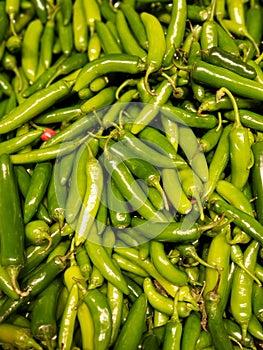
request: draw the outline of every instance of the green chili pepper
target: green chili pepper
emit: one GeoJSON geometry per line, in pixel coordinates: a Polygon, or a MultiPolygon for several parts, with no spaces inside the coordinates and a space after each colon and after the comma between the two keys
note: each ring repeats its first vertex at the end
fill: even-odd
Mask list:
{"type": "Polygon", "coordinates": [[[146,12],[141,12],[140,16],[145,28],[148,44],[148,51],[146,59],[146,66],[147,68],[145,78],[145,85],[148,86],[148,78],[150,74],[157,71],[161,68],[163,59],[165,53],[166,47],[165,37],[163,29],[157,17],[150,13],[146,12]]]}
{"type": "Polygon", "coordinates": [[[146,105],[142,106],[142,109],[138,115],[133,122],[131,129],[131,133],[137,134],[141,131],[153,121],[160,109],[160,107],[164,105],[168,100],[172,93],[174,88],[173,86],[175,77],[174,76],[169,79],[164,79],[157,88],[154,95],[151,98],[146,105]]]}
{"type": "Polygon", "coordinates": [[[48,147],[44,149],[34,149],[30,152],[19,154],[11,155],[11,159],[14,165],[15,164],[25,164],[41,162],[49,161],[58,157],[65,155],[74,151],[78,147],[86,141],[87,137],[86,135],[86,137],[79,139],[73,141],[65,142],[61,145],[56,145],[48,147]]]}
{"type": "Polygon", "coordinates": [[[91,34],[92,36],[95,30],[94,23],[96,20],[100,21],[101,19],[101,9],[99,5],[96,0],[92,0],[88,2],[84,1],[84,9],[85,11],[87,24],[91,34]]]}
{"type": "Polygon", "coordinates": [[[0,266],[0,288],[3,293],[7,296],[15,300],[16,300],[20,297],[19,296],[14,289],[12,283],[11,278],[7,271],[6,272],[6,268],[2,266],[0,266]]]}
{"type": "Polygon", "coordinates": [[[223,131],[216,148],[215,151],[214,155],[208,169],[209,177],[208,175],[207,189],[205,194],[205,198],[209,199],[209,198],[212,194],[221,175],[228,164],[229,158],[230,158],[229,151],[229,134],[231,127],[233,126],[229,125],[225,127],[224,127],[223,131]]]}
{"type": "MultiPolygon", "coordinates": [[[[12,32],[13,35],[16,35],[22,31],[29,23],[35,16],[35,10],[33,5],[29,6],[28,7],[25,11],[17,13],[15,20],[13,19],[10,24],[10,28],[12,32]]],[[[16,3],[18,2],[16,1],[15,1],[16,3]]]]}
{"type": "Polygon", "coordinates": [[[218,42],[218,34],[216,26],[216,22],[214,21],[214,17],[216,5],[216,1],[212,1],[211,4],[211,9],[209,15],[207,19],[202,25],[202,29],[200,39],[201,46],[202,50],[205,50],[211,48],[209,47],[217,46],[218,42]]]}
{"type": "Polygon", "coordinates": [[[4,73],[0,73],[0,89],[5,95],[9,96],[13,93],[13,89],[11,83],[10,85],[9,79],[4,73]]]}
{"type": "Polygon", "coordinates": [[[76,247],[82,243],[84,243],[88,236],[98,210],[99,205],[100,201],[100,197],[102,193],[103,175],[102,168],[99,161],[94,157],[90,148],[88,146],[88,151],[89,153],[86,165],[86,169],[87,185],[85,194],[80,213],[77,222],[75,238],[74,238],[76,247]]]}
{"type": "Polygon", "coordinates": [[[249,201],[245,196],[242,191],[241,191],[235,186],[231,183],[225,180],[219,180],[216,186],[216,190],[218,193],[220,195],[232,205],[244,212],[252,216],[254,216],[253,209],[250,202],[249,201]]]}
{"type": "Polygon", "coordinates": [[[166,315],[171,316],[173,312],[173,302],[172,298],[166,296],[160,293],[155,287],[150,277],[145,277],[143,283],[143,289],[145,294],[146,294],[148,301],[153,308],[166,315]]]}
{"type": "Polygon", "coordinates": [[[262,102],[262,88],[261,84],[255,81],[242,77],[239,75],[224,68],[215,66],[205,62],[198,60],[194,66],[191,73],[194,80],[196,81],[215,88],[220,88],[223,86],[228,89],[234,94],[247,98],[251,98],[262,102]]]}
{"type": "Polygon", "coordinates": [[[57,278],[49,284],[39,295],[33,305],[31,316],[32,329],[31,328],[33,336],[43,342],[45,342],[51,346],[52,338],[57,335],[57,324],[56,315],[57,305],[59,301],[59,295],[62,288],[61,279],[57,278]]]}
{"type": "Polygon", "coordinates": [[[58,33],[58,37],[62,52],[67,56],[68,56],[72,53],[74,45],[73,32],[73,27],[72,22],[70,22],[66,25],[65,26],[64,22],[61,9],[56,12],[56,22],[58,33]]]}
{"type": "Polygon", "coordinates": [[[231,247],[231,260],[248,274],[258,285],[261,285],[261,283],[257,277],[248,269],[244,263],[244,258],[243,253],[240,246],[237,244],[232,244],[231,247]]]}
{"type": "Polygon", "coordinates": [[[262,322],[263,315],[262,302],[262,291],[263,291],[260,285],[256,283],[253,284],[252,304],[252,309],[253,313],[260,322],[262,322]]]}
{"type": "Polygon", "coordinates": [[[203,207],[202,198],[206,188],[198,176],[187,164],[185,167],[178,170],[178,174],[181,184],[183,191],[187,197],[191,200],[196,200],[197,205],[201,221],[202,220],[204,219],[203,207]]]}
{"type": "MultiPolygon", "coordinates": [[[[198,109],[198,113],[200,116],[202,112],[205,111],[209,112],[216,111],[232,109],[232,104],[230,100],[227,96],[223,96],[220,100],[216,99],[216,96],[207,96],[202,102],[198,109]]],[[[245,109],[251,109],[255,108],[256,105],[260,105],[262,103],[261,102],[253,100],[254,99],[248,99],[236,97],[236,102],[239,108],[241,121],[245,125],[243,122],[242,115],[242,108],[245,109]]],[[[233,111],[226,111],[226,115],[230,114],[231,116],[233,113],[233,111]]]]}
{"type": "MultiPolygon", "coordinates": [[[[244,127],[251,128],[261,132],[263,131],[261,123],[261,115],[252,111],[244,109],[240,109],[239,111],[240,117],[241,122],[244,127]]],[[[224,114],[224,115],[228,120],[233,121],[235,120],[234,111],[229,111],[225,113],[224,114]]]]}
{"type": "MultiPolygon", "coordinates": [[[[77,138],[81,135],[82,135],[88,131],[91,131],[91,127],[93,132],[95,127],[98,123],[97,117],[93,114],[87,116],[85,115],[68,125],[62,130],[58,133],[53,136],[43,143],[40,148],[49,148],[56,145],[72,140],[72,142],[76,141],[77,138]]],[[[88,139],[88,137],[84,137],[83,140],[88,139]]]]}
{"type": "Polygon", "coordinates": [[[120,5],[120,7],[125,16],[126,19],[136,39],[141,46],[142,48],[147,49],[148,45],[147,41],[147,37],[145,28],[140,16],[140,15],[132,5],[128,3],[122,2],[120,5]]]}
{"type": "Polygon", "coordinates": [[[236,57],[234,54],[218,47],[212,47],[206,51],[205,50],[202,54],[202,58],[207,62],[214,65],[225,68],[240,75],[241,76],[253,80],[256,76],[256,72],[254,68],[247,63],[242,61],[241,58],[236,57]]]}
{"type": "Polygon", "coordinates": [[[37,350],[41,350],[42,348],[34,339],[30,330],[30,329],[12,324],[7,323],[3,323],[1,324],[0,325],[0,339],[1,343],[6,344],[10,344],[8,345],[18,347],[21,349],[27,349],[29,348],[37,350]]]}
{"type": "Polygon", "coordinates": [[[252,44],[258,56],[260,55],[259,49],[257,44],[255,40],[251,34],[249,33],[247,28],[246,25],[242,24],[230,19],[224,19],[222,22],[225,28],[231,33],[240,37],[246,37],[252,44]]]}
{"type": "Polygon", "coordinates": [[[46,251],[45,247],[33,245],[29,246],[26,250],[26,262],[20,273],[21,278],[24,278],[29,274],[38,266],[46,259],[44,258],[50,257],[50,253],[53,252],[60,242],[62,238],[62,235],[68,230],[69,232],[69,226],[65,225],[61,230],[56,222],[55,224],[54,223],[50,228],[50,234],[52,239],[52,243],[51,247],[47,250],[46,251]]]}
{"type": "Polygon", "coordinates": [[[105,280],[104,276],[102,274],[99,269],[95,266],[94,265],[91,274],[88,288],[89,290],[96,289],[98,288],[103,287],[105,280]]]}
{"type": "Polygon", "coordinates": [[[171,21],[170,19],[169,23],[166,36],[165,35],[166,45],[165,52],[163,62],[164,66],[170,66],[172,62],[175,51],[181,46],[183,39],[185,31],[186,21],[187,16],[189,15],[187,7],[187,2],[183,0],[181,1],[173,1],[172,6],[171,21]]]}
{"type": "Polygon", "coordinates": [[[37,69],[39,57],[39,49],[41,37],[43,30],[43,25],[39,19],[33,19],[27,27],[26,31],[23,38],[22,51],[21,63],[24,71],[28,79],[31,83],[35,81],[37,73],[37,69]]]}
{"type": "Polygon", "coordinates": [[[38,124],[49,125],[55,123],[71,121],[75,119],[77,119],[82,116],[82,112],[78,103],[77,105],[64,107],[56,109],[52,109],[42,114],[35,118],[34,117],[34,122],[38,124]]]}
{"type": "Polygon", "coordinates": [[[121,54],[122,50],[119,44],[108,27],[104,22],[96,20],[95,22],[95,26],[96,32],[101,43],[102,48],[105,54],[121,54]]]}
{"type": "Polygon", "coordinates": [[[147,56],[147,52],[139,45],[132,32],[130,29],[129,25],[124,14],[121,9],[116,12],[116,28],[118,32],[124,52],[128,54],[136,55],[142,59],[142,61],[145,61],[147,56]]]}
{"type": "MultiPolygon", "coordinates": [[[[248,325],[250,319],[252,315],[252,297],[253,279],[244,270],[239,267],[237,267],[234,274],[230,300],[231,306],[231,312],[234,316],[235,320],[240,324],[241,328],[242,335],[242,339],[245,339],[247,333],[248,325]]],[[[252,271],[254,270],[258,251],[259,247],[259,243],[253,240],[246,249],[244,253],[244,263],[245,267],[252,271]]]]}
{"type": "Polygon", "coordinates": [[[120,289],[123,293],[128,294],[127,286],[123,276],[120,270],[115,266],[106,250],[103,246],[99,244],[100,240],[100,236],[95,237],[91,235],[91,236],[85,243],[85,247],[91,260],[93,263],[107,280],[109,280],[112,284],[120,289]]]}
{"type": "Polygon", "coordinates": [[[118,337],[119,332],[121,325],[122,316],[123,298],[123,294],[118,288],[114,286],[110,283],[108,283],[107,293],[107,297],[111,311],[112,319],[112,328],[110,346],[114,345],[118,337]]]}
{"type": "Polygon", "coordinates": [[[28,291],[27,295],[21,297],[17,300],[15,300],[8,298],[2,306],[0,314],[0,324],[13,313],[21,307],[26,304],[27,301],[40,293],[54,280],[57,275],[65,269],[66,265],[67,255],[63,256],[63,257],[59,256],[55,257],[55,258],[47,263],[45,263],[34,273],[30,275],[26,281],[23,280],[22,283],[24,290],[28,291]]]}
{"type": "Polygon", "coordinates": [[[110,87],[106,87],[100,91],[94,96],[93,96],[87,100],[82,104],[81,104],[80,108],[83,114],[87,114],[92,112],[95,110],[99,110],[100,108],[107,107],[107,106],[112,104],[115,100],[116,87],[114,86],[108,86],[110,87]]]}
{"type": "Polygon", "coordinates": [[[41,38],[40,51],[40,59],[44,68],[47,69],[51,66],[53,57],[53,53],[52,51],[54,42],[55,34],[55,22],[53,16],[52,16],[46,21],[41,38]]]}
{"type": "Polygon", "coordinates": [[[193,132],[190,128],[182,126],[180,126],[179,129],[179,144],[180,146],[183,150],[187,158],[191,168],[197,175],[204,184],[208,181],[208,169],[206,161],[204,154],[200,151],[200,146],[193,132]]]}
{"type": "Polygon", "coordinates": [[[92,349],[93,349],[94,345],[93,343],[94,329],[94,324],[92,316],[90,311],[86,303],[82,302],[78,307],[77,318],[78,316],[78,321],[80,325],[81,333],[81,339],[83,348],[92,349]]]}
{"type": "Polygon", "coordinates": [[[158,220],[165,221],[164,215],[156,211],[155,209],[147,199],[143,191],[136,181],[128,168],[122,160],[118,155],[112,152],[111,148],[104,151],[104,165],[109,174],[113,179],[118,186],[119,190],[126,200],[130,203],[134,210],[136,210],[142,214],[146,218],[154,220],[158,220]]]}
{"type": "Polygon", "coordinates": [[[135,264],[122,256],[118,254],[114,253],[112,256],[112,257],[117,263],[121,270],[127,271],[136,275],[143,277],[147,277],[148,275],[141,267],[135,264]]]}
{"type": "Polygon", "coordinates": [[[29,188],[25,200],[23,213],[24,219],[24,223],[27,224],[33,217],[36,213],[40,203],[44,196],[49,182],[51,177],[52,165],[50,162],[37,163],[32,175],[29,188]]]}
{"type": "Polygon", "coordinates": [[[87,63],[88,59],[86,54],[82,52],[75,52],[77,53],[73,53],[60,63],[54,73],[50,79],[47,84],[47,86],[51,84],[57,78],[62,75],[66,75],[77,70],[77,69],[81,68],[87,63]]]}
{"type": "Polygon", "coordinates": [[[84,1],[80,0],[78,0],[73,3],[73,20],[72,18],[73,26],[73,30],[74,46],[77,52],[84,52],[87,50],[88,40],[88,32],[86,20],[86,15],[84,9],[84,1]]]}
{"type": "Polygon", "coordinates": [[[262,166],[262,153],[263,155],[262,148],[263,144],[260,138],[259,140],[252,145],[252,149],[254,158],[254,164],[252,168],[252,186],[253,194],[255,197],[256,219],[262,224],[263,223],[262,210],[262,196],[261,192],[262,184],[261,170],[262,166]]]}
{"type": "Polygon", "coordinates": [[[201,233],[211,228],[210,224],[204,225],[199,225],[195,223],[191,228],[184,228],[184,222],[169,222],[171,223],[163,222],[165,223],[159,222],[153,223],[149,221],[135,217],[133,217],[131,222],[132,226],[147,238],[152,239],[163,242],[189,242],[198,239],[201,233]]]}
{"type": "Polygon", "coordinates": [[[108,20],[113,22],[114,24],[116,21],[116,15],[114,10],[111,5],[107,2],[103,2],[100,6],[100,10],[102,18],[103,18],[108,21],[108,20]]]}
{"type": "Polygon", "coordinates": [[[262,326],[260,322],[255,316],[253,313],[249,322],[248,329],[249,333],[255,338],[261,340],[263,339],[263,331],[262,326]]]}
{"type": "Polygon", "coordinates": [[[231,183],[242,190],[249,177],[250,168],[253,164],[253,160],[251,157],[252,153],[249,138],[248,129],[243,127],[240,121],[239,113],[238,108],[233,96],[231,94],[227,89],[221,88],[218,92],[222,91],[222,93],[226,92],[232,100],[235,113],[235,121],[232,128],[229,133],[230,160],[231,162],[231,183]],[[242,153],[242,158],[239,157],[242,153]]]}
{"type": "Polygon", "coordinates": [[[7,71],[13,71],[16,76],[18,83],[18,90],[21,91],[22,89],[23,83],[22,78],[20,72],[19,68],[18,70],[18,65],[17,60],[15,55],[11,54],[6,51],[3,56],[1,61],[4,69],[7,71]]]}
{"type": "Polygon", "coordinates": [[[34,94],[35,92],[47,87],[47,85],[50,80],[54,75],[56,73],[59,66],[66,58],[64,56],[60,56],[54,63],[54,64],[36,78],[32,85],[25,87],[22,92],[22,98],[26,98],[34,94]]]}
{"type": "Polygon", "coordinates": [[[73,166],[71,177],[71,186],[70,186],[67,198],[65,210],[65,215],[68,223],[72,224],[75,219],[77,214],[78,214],[85,196],[86,186],[87,182],[86,181],[85,167],[88,156],[88,149],[85,143],[79,148],[74,161],[73,166]]]}
{"type": "Polygon", "coordinates": [[[200,312],[197,312],[193,311],[186,319],[186,320],[183,326],[182,339],[182,350],[187,349],[196,349],[196,347],[197,341],[200,335],[201,329],[201,316],[200,312]]]}
{"type": "Polygon", "coordinates": [[[34,5],[37,17],[40,19],[42,23],[46,23],[48,15],[45,1],[41,0],[33,0],[33,5],[34,5]]]}
{"type": "Polygon", "coordinates": [[[234,321],[232,319],[226,318],[223,320],[224,324],[224,325],[229,335],[230,336],[237,340],[237,341],[242,342],[242,346],[247,346],[252,348],[253,350],[255,346],[254,344],[254,341],[251,335],[249,334],[248,333],[245,339],[242,339],[241,330],[240,326],[234,321]]]}
{"type": "MultiPolygon", "coordinates": [[[[124,160],[128,158],[139,158],[150,163],[154,166],[166,168],[170,168],[179,167],[185,165],[186,161],[181,157],[177,155],[175,160],[169,157],[169,153],[165,155],[157,151],[152,147],[149,146],[137,137],[127,130],[120,130],[117,136],[119,141],[115,144],[110,144],[110,150],[116,154],[124,160]],[[125,146],[125,154],[124,159],[122,155],[125,146]]],[[[103,144],[103,140],[101,143],[103,144]]]]}
{"type": "Polygon", "coordinates": [[[223,129],[222,125],[209,130],[205,133],[204,133],[199,142],[201,147],[204,152],[209,152],[216,147],[221,136],[223,129]]]}
{"type": "Polygon", "coordinates": [[[73,7],[73,3],[72,0],[61,0],[60,5],[63,19],[63,23],[65,26],[69,24],[72,18],[73,7]]]}
{"type": "Polygon", "coordinates": [[[124,228],[130,225],[131,218],[128,206],[123,196],[120,192],[117,185],[115,183],[112,178],[108,179],[107,194],[107,206],[109,210],[109,215],[112,226],[118,228],[124,228]]]}
{"type": "Polygon", "coordinates": [[[21,269],[24,266],[25,260],[24,244],[25,236],[21,204],[14,172],[13,166],[9,156],[5,154],[0,156],[1,162],[1,170],[0,174],[1,188],[1,215],[2,215],[0,232],[1,236],[1,265],[6,268],[9,275],[10,275],[13,287],[17,294],[21,295],[28,294],[27,292],[22,292],[17,285],[17,278],[21,269]]]}
{"type": "MultiPolygon", "coordinates": [[[[23,166],[16,166],[15,165],[14,170],[17,180],[18,186],[21,193],[24,198],[26,197],[30,184],[31,179],[30,175],[23,166]]],[[[51,224],[52,220],[49,215],[47,210],[42,201],[39,205],[36,215],[37,219],[44,220],[46,223],[51,224]]]]}
{"type": "Polygon", "coordinates": [[[174,300],[173,313],[170,320],[167,323],[165,327],[165,334],[163,344],[163,349],[166,350],[171,349],[175,350],[179,350],[181,342],[182,336],[183,327],[181,322],[180,322],[178,313],[177,309],[178,297],[178,292],[175,296],[174,300]]]}
{"type": "Polygon", "coordinates": [[[40,91],[35,93],[11,111],[5,118],[5,119],[0,121],[0,133],[3,134],[13,130],[30,120],[53,105],[56,102],[70,93],[72,83],[64,82],[62,79],[49,87],[45,88],[40,91]]]}
{"type": "Polygon", "coordinates": [[[26,242],[30,244],[43,244],[46,240],[48,243],[46,249],[47,250],[51,247],[52,243],[52,239],[50,235],[50,231],[49,227],[47,223],[41,220],[36,220],[28,222],[25,226],[25,234],[26,242]]]}
{"type": "Polygon", "coordinates": [[[102,123],[106,129],[107,128],[109,127],[115,122],[117,115],[118,117],[119,112],[127,107],[128,107],[128,103],[130,102],[138,96],[138,93],[136,89],[130,89],[121,95],[109,109],[104,115],[103,118],[102,123]]]}
{"type": "Polygon", "coordinates": [[[83,286],[79,282],[78,284],[80,290],[82,294],[80,297],[87,305],[91,313],[93,319],[94,325],[94,335],[93,339],[94,345],[94,349],[107,349],[109,345],[111,340],[112,324],[111,311],[107,297],[97,289],[88,290],[83,286]]]}
{"type": "Polygon", "coordinates": [[[225,307],[231,288],[231,283],[233,272],[231,274],[229,265],[230,251],[225,239],[226,230],[229,230],[229,227],[222,229],[219,234],[213,238],[213,244],[210,248],[208,262],[215,264],[223,269],[217,272],[213,269],[207,269],[207,276],[206,280],[208,284],[206,284],[204,293],[205,297],[205,304],[208,320],[208,329],[211,334],[215,349],[221,349],[223,345],[227,349],[233,349],[232,344],[223,325],[223,314],[225,307]],[[212,271],[214,275],[213,282],[210,278],[209,275],[212,271]],[[220,277],[216,276],[219,272],[220,277]],[[221,255],[224,250],[224,256],[221,255]]]}
{"type": "Polygon", "coordinates": [[[229,204],[221,200],[216,200],[213,204],[213,210],[215,210],[219,215],[223,213],[226,217],[226,218],[233,220],[233,223],[239,227],[251,237],[257,241],[261,244],[262,244],[262,226],[255,218],[248,214],[244,213],[238,209],[237,209],[229,204]]]}
{"type": "Polygon", "coordinates": [[[171,263],[165,252],[163,243],[155,241],[151,241],[150,246],[150,253],[152,261],[154,265],[161,275],[162,275],[169,281],[174,284],[179,286],[182,285],[186,284],[188,280],[188,277],[186,273],[182,270],[181,270],[171,263]]]}
{"type": "Polygon", "coordinates": [[[133,304],[129,311],[128,316],[120,331],[119,335],[115,344],[114,347],[115,350],[129,347],[129,349],[137,349],[140,342],[143,330],[143,326],[145,321],[147,305],[147,301],[146,297],[144,293],[142,293],[133,304]]]}
{"type": "MultiPolygon", "coordinates": [[[[218,23],[216,23],[216,27],[218,34],[218,47],[222,48],[238,57],[240,56],[240,54],[238,46],[235,40],[226,28],[218,23]]],[[[218,0],[216,5],[217,7],[218,2],[218,0]]]]}
{"type": "Polygon", "coordinates": [[[88,46],[88,50],[87,48],[88,53],[88,57],[90,62],[95,60],[98,58],[99,58],[101,50],[101,45],[99,37],[97,33],[93,33],[89,39],[88,46]]]}
{"type": "MultiPolygon", "coordinates": [[[[251,3],[251,5],[247,10],[245,14],[245,17],[247,29],[249,33],[254,39],[256,44],[260,46],[262,27],[261,23],[256,19],[261,15],[262,11],[262,5],[256,2],[255,3],[251,3]],[[256,22],[259,23],[257,26],[255,24],[256,22]]],[[[256,51],[254,46],[252,42],[248,40],[249,45],[247,55],[246,53],[247,60],[248,60],[254,56],[256,51]]]]}
{"type": "Polygon", "coordinates": [[[3,153],[10,154],[15,153],[21,150],[26,146],[29,145],[40,137],[42,133],[42,130],[32,130],[25,134],[17,136],[13,138],[6,141],[1,142],[0,149],[0,153],[3,154],[3,153]]]}
{"type": "Polygon", "coordinates": [[[176,152],[174,148],[170,143],[166,136],[162,134],[162,132],[152,127],[148,126],[147,126],[138,134],[139,138],[143,140],[148,144],[154,148],[155,148],[161,153],[167,154],[168,153],[170,158],[176,159],[176,152]]]}
{"type": "Polygon", "coordinates": [[[9,21],[8,14],[5,9],[6,5],[7,4],[3,1],[1,1],[0,4],[0,29],[1,27],[0,36],[0,42],[2,42],[3,41],[7,30],[9,25],[9,21]]]}
{"type": "Polygon", "coordinates": [[[64,240],[66,241],[62,241],[49,253],[47,258],[47,262],[53,259],[55,256],[60,255],[62,256],[66,254],[70,246],[70,241],[68,240],[64,240]]]}
{"type": "Polygon", "coordinates": [[[71,348],[73,339],[74,331],[74,326],[77,315],[78,304],[79,300],[79,288],[77,283],[75,283],[70,290],[66,305],[60,322],[60,325],[58,337],[58,346],[66,350],[72,349],[71,348]]]}
{"type": "Polygon", "coordinates": [[[76,82],[74,86],[74,90],[78,92],[84,87],[88,87],[91,82],[96,78],[102,75],[107,75],[108,73],[113,71],[118,72],[122,72],[131,74],[135,74],[145,70],[145,65],[139,57],[133,55],[125,54],[109,54],[87,63],[82,69],[80,73],[77,78],[76,82]]]}
{"type": "Polygon", "coordinates": [[[159,172],[158,169],[151,164],[144,160],[139,158],[133,158],[127,157],[124,161],[127,166],[134,176],[146,182],[148,186],[156,188],[161,195],[165,204],[166,210],[167,208],[167,200],[165,196],[164,192],[160,184],[161,177],[159,172]]]}
{"type": "MultiPolygon", "coordinates": [[[[90,90],[93,92],[98,92],[105,88],[108,85],[109,81],[108,77],[104,76],[100,77],[91,82],[90,86],[90,90]]],[[[80,92],[83,91],[82,89],[80,92]]]]}
{"type": "Polygon", "coordinates": [[[200,118],[199,114],[195,112],[184,109],[180,107],[175,106],[168,104],[164,104],[166,105],[163,105],[160,111],[164,116],[164,117],[169,118],[180,125],[187,126],[195,128],[211,129],[217,126],[218,122],[217,118],[213,115],[211,114],[205,115],[200,118]]]}

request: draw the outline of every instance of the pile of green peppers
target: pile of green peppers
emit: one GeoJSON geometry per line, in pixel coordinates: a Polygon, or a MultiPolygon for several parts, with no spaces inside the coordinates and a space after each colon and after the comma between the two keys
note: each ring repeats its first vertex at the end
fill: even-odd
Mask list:
{"type": "Polygon", "coordinates": [[[20,349],[92,350],[121,349],[207,350],[262,349],[263,345],[263,89],[263,2],[259,0],[151,0],[0,0],[0,348],[7,350],[20,349]]]}

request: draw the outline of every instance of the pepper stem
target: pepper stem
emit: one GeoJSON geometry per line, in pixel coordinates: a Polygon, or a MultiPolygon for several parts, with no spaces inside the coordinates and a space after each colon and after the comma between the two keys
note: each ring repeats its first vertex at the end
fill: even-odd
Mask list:
{"type": "Polygon", "coordinates": [[[178,309],[179,293],[177,292],[174,297],[173,313],[171,317],[171,320],[175,322],[180,322],[179,319],[178,309]]]}
{"type": "Polygon", "coordinates": [[[188,249],[187,250],[191,257],[193,258],[202,265],[207,267],[209,268],[216,269],[216,266],[211,265],[206,262],[206,261],[199,257],[199,256],[195,250],[195,248],[190,246],[186,248],[188,249]]]}
{"type": "Polygon", "coordinates": [[[49,249],[52,245],[53,241],[52,237],[46,232],[41,232],[41,240],[43,239],[48,241],[48,244],[46,248],[41,252],[42,254],[49,250],[49,249]]]}
{"type": "Polygon", "coordinates": [[[120,96],[120,93],[125,87],[130,86],[136,86],[138,83],[139,79],[134,79],[130,78],[132,79],[128,79],[123,82],[117,89],[115,94],[116,100],[119,100],[120,96]]]}
{"type": "Polygon", "coordinates": [[[200,220],[203,221],[204,221],[205,217],[204,216],[203,205],[200,194],[198,190],[198,189],[193,188],[195,189],[191,190],[193,191],[193,197],[196,201],[200,214],[200,220]]]}
{"type": "Polygon", "coordinates": [[[235,119],[235,126],[238,127],[242,126],[240,119],[240,116],[238,106],[236,101],[233,95],[227,88],[223,87],[216,92],[216,98],[217,102],[226,94],[227,94],[233,106],[235,119]]]}
{"type": "Polygon", "coordinates": [[[231,245],[231,260],[243,270],[260,286],[262,286],[262,284],[260,280],[247,268],[243,262],[243,255],[239,245],[233,244],[235,245],[231,245]]]}
{"type": "Polygon", "coordinates": [[[17,280],[18,276],[21,266],[17,265],[12,265],[7,267],[7,271],[11,279],[11,282],[15,292],[20,296],[23,297],[25,297],[29,295],[29,290],[25,291],[21,291],[21,290],[18,284],[17,280]]]}
{"type": "Polygon", "coordinates": [[[153,179],[152,186],[156,188],[162,197],[164,204],[164,208],[169,211],[169,207],[167,197],[164,190],[163,189],[158,180],[154,180],[153,179]]]}
{"type": "Polygon", "coordinates": [[[211,5],[211,9],[208,17],[207,20],[208,21],[212,22],[214,19],[215,12],[216,6],[216,4],[217,0],[212,0],[211,5]]]}

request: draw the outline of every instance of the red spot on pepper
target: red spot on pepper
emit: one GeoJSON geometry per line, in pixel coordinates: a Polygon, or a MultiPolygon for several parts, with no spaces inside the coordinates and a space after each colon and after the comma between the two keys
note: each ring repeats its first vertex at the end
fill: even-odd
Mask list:
{"type": "Polygon", "coordinates": [[[46,141],[55,135],[57,133],[53,130],[54,129],[46,128],[41,136],[41,139],[44,141],[46,141]]]}

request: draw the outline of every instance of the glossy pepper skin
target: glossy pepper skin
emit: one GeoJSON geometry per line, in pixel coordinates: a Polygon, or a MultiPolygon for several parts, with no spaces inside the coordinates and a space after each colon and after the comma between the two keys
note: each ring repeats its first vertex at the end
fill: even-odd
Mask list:
{"type": "Polygon", "coordinates": [[[215,66],[209,63],[199,60],[194,65],[191,74],[193,79],[198,82],[215,88],[220,88],[223,86],[229,89],[232,93],[248,98],[250,98],[261,101],[263,100],[263,89],[261,84],[257,82],[247,78],[241,77],[239,74],[232,72],[225,68],[215,66]]]}
{"type": "Polygon", "coordinates": [[[258,221],[262,224],[263,224],[263,190],[262,192],[263,186],[263,178],[262,174],[263,164],[263,140],[259,140],[259,141],[254,143],[252,146],[252,150],[254,157],[254,164],[251,170],[252,174],[252,185],[253,195],[255,196],[255,200],[256,216],[258,221]]]}
{"type": "Polygon", "coordinates": [[[205,51],[202,55],[203,60],[213,65],[225,68],[231,71],[236,73],[245,78],[251,79],[253,80],[256,76],[257,74],[254,68],[245,62],[244,62],[238,57],[230,52],[225,50],[218,47],[212,47],[205,51]]]}
{"type": "Polygon", "coordinates": [[[17,279],[19,272],[25,263],[25,234],[23,220],[22,209],[17,184],[12,163],[9,155],[4,154],[0,156],[0,191],[1,195],[0,206],[1,218],[0,222],[1,252],[1,258],[0,262],[7,270],[11,277],[14,288],[18,294],[22,293],[17,285],[16,279],[17,279]]]}

